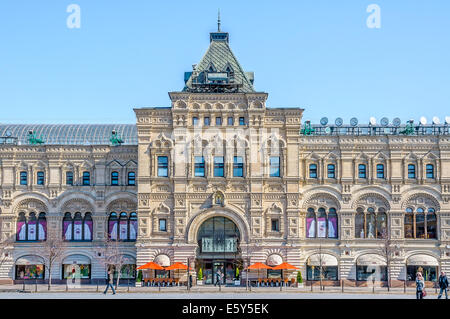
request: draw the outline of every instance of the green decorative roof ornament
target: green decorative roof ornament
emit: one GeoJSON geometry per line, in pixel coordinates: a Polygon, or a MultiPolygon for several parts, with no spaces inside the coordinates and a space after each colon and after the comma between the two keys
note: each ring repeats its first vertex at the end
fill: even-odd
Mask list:
{"type": "Polygon", "coordinates": [[[112,146],[118,146],[125,142],[119,137],[117,132],[114,129],[111,134],[111,138],[110,139],[112,146]]]}
{"type": "Polygon", "coordinates": [[[316,132],[314,131],[316,130],[311,127],[311,123],[310,121],[306,121],[305,124],[305,126],[302,130],[301,128],[300,134],[305,135],[312,135],[316,132]]]}
{"type": "Polygon", "coordinates": [[[42,136],[39,138],[37,138],[35,134],[31,129],[28,133],[28,143],[31,145],[39,145],[44,144],[44,140],[43,142],[42,136]]]}
{"type": "Polygon", "coordinates": [[[405,129],[399,132],[400,134],[409,135],[413,135],[414,133],[413,120],[409,120],[406,125],[405,129]]]}

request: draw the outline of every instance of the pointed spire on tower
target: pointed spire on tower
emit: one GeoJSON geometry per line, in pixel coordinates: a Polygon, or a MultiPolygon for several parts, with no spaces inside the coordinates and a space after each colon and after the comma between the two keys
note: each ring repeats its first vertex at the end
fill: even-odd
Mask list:
{"type": "Polygon", "coordinates": [[[221,23],[220,16],[220,9],[218,9],[218,32],[221,32],[220,27],[221,23]]]}

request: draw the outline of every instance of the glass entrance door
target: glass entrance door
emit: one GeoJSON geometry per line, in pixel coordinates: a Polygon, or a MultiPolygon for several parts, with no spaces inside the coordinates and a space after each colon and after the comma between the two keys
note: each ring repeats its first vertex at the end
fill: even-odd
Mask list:
{"type": "Polygon", "coordinates": [[[213,264],[213,283],[214,285],[217,281],[217,274],[219,270],[222,275],[221,277],[221,284],[224,284],[226,279],[225,273],[225,269],[224,262],[214,261],[213,264]]]}

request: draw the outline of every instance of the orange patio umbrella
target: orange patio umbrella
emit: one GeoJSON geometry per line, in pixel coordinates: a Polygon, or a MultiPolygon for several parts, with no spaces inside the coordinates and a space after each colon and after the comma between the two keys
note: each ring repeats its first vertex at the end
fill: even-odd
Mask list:
{"type": "Polygon", "coordinates": [[[164,270],[164,268],[158,264],[154,262],[148,262],[148,263],[144,265],[137,268],[138,270],[145,269],[151,269],[160,270],[164,270]]]}
{"type": "Polygon", "coordinates": [[[257,262],[247,267],[247,270],[258,270],[258,281],[259,279],[259,270],[262,269],[273,269],[273,267],[267,265],[259,262],[257,262]]]}
{"type": "Polygon", "coordinates": [[[300,269],[286,262],[284,262],[279,265],[272,268],[275,270],[295,270],[300,269]]]}
{"type": "MultiPolygon", "coordinates": [[[[188,270],[189,267],[189,270],[192,270],[192,268],[180,262],[177,262],[169,266],[165,267],[164,266],[165,270],[188,270]]],[[[177,271],[177,275],[179,274],[177,271]]],[[[186,279],[189,280],[189,278],[186,279]]]]}

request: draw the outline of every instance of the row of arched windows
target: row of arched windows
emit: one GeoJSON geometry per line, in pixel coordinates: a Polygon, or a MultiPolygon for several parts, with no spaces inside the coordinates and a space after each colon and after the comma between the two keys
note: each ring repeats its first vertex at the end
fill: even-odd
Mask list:
{"type": "Polygon", "coordinates": [[[38,214],[34,212],[30,212],[27,216],[24,212],[20,212],[18,217],[17,226],[16,241],[42,241],[46,240],[47,232],[47,228],[46,213],[42,212],[38,214]]]}
{"type": "Polygon", "coordinates": [[[138,230],[138,226],[137,215],[134,211],[129,214],[125,212],[121,212],[119,215],[115,212],[111,212],[109,216],[108,223],[108,235],[111,240],[128,241],[135,241],[137,237],[138,230]]]}
{"type": "Polygon", "coordinates": [[[338,219],[337,214],[335,208],[331,208],[327,211],[323,208],[319,208],[316,214],[314,208],[308,208],[307,212],[306,221],[306,238],[338,238],[338,219]]]}
{"type": "Polygon", "coordinates": [[[423,209],[425,208],[420,207],[415,210],[409,207],[406,210],[404,225],[405,238],[412,238],[433,239],[437,239],[437,218],[434,208],[423,209]]]}
{"type": "Polygon", "coordinates": [[[80,212],[76,212],[73,219],[71,213],[66,213],[63,219],[63,239],[67,241],[92,241],[93,223],[91,213],[85,213],[83,217],[80,212]]]}

